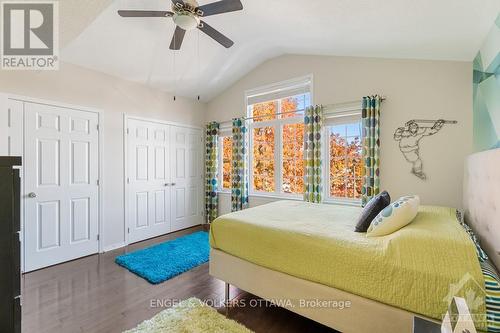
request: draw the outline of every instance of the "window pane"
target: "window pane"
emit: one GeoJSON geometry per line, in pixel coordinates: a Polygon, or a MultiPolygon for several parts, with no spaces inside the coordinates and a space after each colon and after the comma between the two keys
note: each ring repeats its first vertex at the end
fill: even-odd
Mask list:
{"type": "Polygon", "coordinates": [[[360,136],[356,136],[354,137],[347,137],[346,140],[346,153],[348,157],[353,158],[360,158],[362,153],[362,149],[361,140],[360,136]]]}
{"type": "Polygon", "coordinates": [[[349,198],[353,198],[356,196],[354,195],[355,189],[354,182],[354,178],[350,177],[345,180],[346,184],[346,196],[349,198]]]}
{"type": "Polygon", "coordinates": [[[354,124],[349,124],[345,125],[346,127],[346,136],[359,137],[361,136],[361,123],[352,123],[354,124]]]}
{"type": "Polygon", "coordinates": [[[346,153],[346,140],[344,136],[342,136],[338,133],[334,132],[330,132],[330,157],[333,158],[345,157],[346,153]]]}
{"type": "Polygon", "coordinates": [[[361,122],[349,124],[330,126],[329,129],[330,176],[330,196],[334,197],[353,198],[360,198],[361,194],[362,178],[361,179],[362,161],[361,128],[361,122]]]}
{"type": "Polygon", "coordinates": [[[268,192],[274,192],[275,190],[274,176],[275,170],[274,159],[275,143],[274,145],[275,131],[274,127],[267,126],[269,127],[253,128],[253,156],[252,160],[253,174],[253,186],[254,190],[268,192]]]}
{"type": "Polygon", "coordinates": [[[344,138],[346,135],[346,125],[334,125],[336,126],[331,126],[330,125],[329,130],[331,134],[335,134],[339,136],[340,137],[344,138]]]}
{"type": "Polygon", "coordinates": [[[251,105],[252,111],[252,117],[254,117],[253,121],[256,122],[267,121],[276,119],[276,115],[278,107],[278,101],[268,101],[270,102],[265,102],[251,105]]]}
{"type": "Polygon", "coordinates": [[[346,161],[344,157],[339,158],[331,157],[330,162],[330,177],[337,178],[345,178],[347,171],[346,161]]]}
{"type": "Polygon", "coordinates": [[[224,137],[223,138],[223,144],[222,142],[223,148],[222,156],[223,166],[223,183],[222,185],[223,189],[231,189],[231,180],[232,158],[232,139],[230,136],[226,136],[224,137]]]}
{"type": "Polygon", "coordinates": [[[289,118],[298,116],[304,114],[303,110],[310,105],[310,93],[304,93],[306,94],[297,95],[282,99],[281,102],[281,107],[280,111],[281,115],[280,118],[289,118]],[[296,111],[298,112],[291,112],[296,111]]]}
{"type": "Polygon", "coordinates": [[[346,187],[345,178],[343,177],[335,177],[330,179],[330,196],[335,197],[345,197],[346,193],[346,187]]]}
{"type": "Polygon", "coordinates": [[[299,194],[303,193],[303,177],[304,173],[303,154],[304,123],[298,123],[296,124],[291,124],[283,125],[282,163],[282,175],[283,181],[282,188],[282,192],[289,193],[299,194]]]}

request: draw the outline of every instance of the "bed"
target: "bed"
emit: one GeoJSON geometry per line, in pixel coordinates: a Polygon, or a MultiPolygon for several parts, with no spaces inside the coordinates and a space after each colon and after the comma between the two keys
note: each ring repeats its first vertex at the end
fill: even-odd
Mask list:
{"type": "MultiPolygon", "coordinates": [[[[476,256],[476,249],[457,220],[456,209],[440,207],[421,207],[416,219],[411,224],[392,235],[371,239],[352,231],[361,208],[330,205],[321,205],[290,201],[282,201],[222,216],[212,223],[210,235],[211,246],[210,274],[226,282],[342,332],[411,332],[414,315],[438,322],[446,310],[449,287],[460,283],[466,285],[463,291],[481,287],[473,281],[483,281],[482,271],[476,256]]],[[[466,218],[474,221],[474,203],[466,199],[466,218]]],[[[474,310],[478,313],[485,313],[484,304],[474,310]]],[[[486,324],[476,323],[481,330],[486,331],[486,324]]],[[[468,162],[467,173],[475,169],[468,162]]],[[[481,224],[476,222],[475,227],[479,232],[481,224]]],[[[493,248],[494,239],[487,249],[493,248]]]]}

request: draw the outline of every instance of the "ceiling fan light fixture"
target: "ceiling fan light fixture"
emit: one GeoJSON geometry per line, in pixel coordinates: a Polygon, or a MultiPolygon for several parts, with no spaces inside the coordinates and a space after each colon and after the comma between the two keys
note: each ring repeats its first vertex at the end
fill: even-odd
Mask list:
{"type": "Polygon", "coordinates": [[[190,13],[175,13],[173,17],[173,20],[176,25],[183,29],[187,31],[196,29],[199,26],[200,22],[199,18],[195,16],[190,13]]]}

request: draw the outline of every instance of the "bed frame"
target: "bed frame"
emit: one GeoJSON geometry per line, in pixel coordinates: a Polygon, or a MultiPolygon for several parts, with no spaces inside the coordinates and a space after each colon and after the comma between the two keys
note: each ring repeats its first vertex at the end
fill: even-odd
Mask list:
{"type": "MultiPolygon", "coordinates": [[[[413,313],[337,289],[295,277],[254,264],[213,248],[210,255],[210,274],[226,283],[226,301],[229,300],[229,284],[282,306],[289,310],[342,332],[395,332],[399,333],[413,332],[413,320],[415,316],[432,321],[436,321],[413,313]],[[300,306],[299,300],[316,300],[326,300],[350,301],[350,306],[343,309],[331,307],[304,307],[300,306]],[[278,303],[288,299],[291,303],[278,303]]],[[[478,235],[484,248],[496,266],[500,266],[500,149],[472,155],[468,158],[465,166],[464,189],[464,197],[465,219],[478,235]]]]}
{"type": "Polygon", "coordinates": [[[291,311],[342,332],[383,332],[388,333],[392,332],[399,333],[412,332],[414,316],[432,320],[416,314],[334,288],[295,277],[254,264],[213,248],[210,255],[210,275],[226,282],[226,301],[229,300],[229,283],[241,289],[286,308],[291,311]],[[350,302],[350,307],[345,306],[343,309],[334,305],[330,307],[308,307],[300,306],[300,300],[312,301],[317,300],[322,300],[350,302]]]}

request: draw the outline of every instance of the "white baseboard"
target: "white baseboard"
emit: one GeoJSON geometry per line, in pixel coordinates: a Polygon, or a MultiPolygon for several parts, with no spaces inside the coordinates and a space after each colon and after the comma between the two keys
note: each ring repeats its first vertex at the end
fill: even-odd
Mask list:
{"type": "Polygon", "coordinates": [[[121,248],[126,246],[126,243],[122,242],[123,243],[112,244],[114,245],[105,246],[102,252],[107,252],[121,248]]]}

